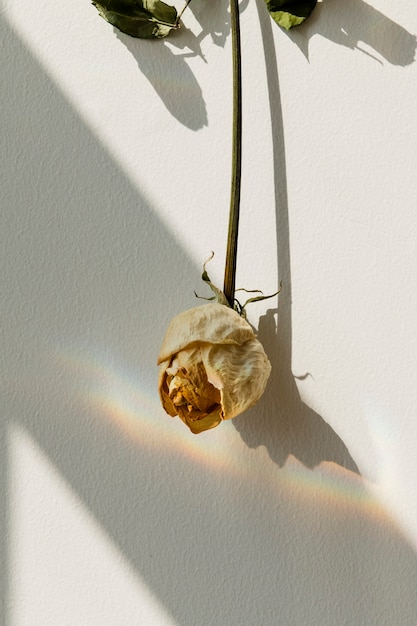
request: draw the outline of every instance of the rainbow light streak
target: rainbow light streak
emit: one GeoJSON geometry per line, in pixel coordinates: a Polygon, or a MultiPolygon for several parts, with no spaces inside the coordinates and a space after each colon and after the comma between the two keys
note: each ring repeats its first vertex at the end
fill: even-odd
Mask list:
{"type": "Polygon", "coordinates": [[[357,517],[369,518],[396,533],[402,534],[394,520],[387,511],[369,491],[366,481],[360,476],[332,462],[323,462],[313,469],[307,468],[294,457],[289,455],[284,468],[278,468],[266,454],[265,449],[249,450],[233,427],[232,422],[227,422],[221,427],[195,436],[185,428],[181,421],[167,416],[160,406],[156,391],[152,394],[147,390],[140,388],[132,375],[123,374],[95,359],[60,353],[59,360],[61,365],[77,374],[80,384],[76,393],[78,401],[109,421],[129,440],[146,449],[161,452],[174,453],[214,472],[220,473],[256,489],[262,484],[262,489],[268,489],[274,498],[286,497],[301,501],[301,505],[310,504],[327,507],[331,506],[335,514],[345,517],[349,515],[357,517]]]}
{"type": "MultiPolygon", "coordinates": [[[[193,461],[215,471],[227,472],[232,475],[237,474],[239,470],[230,455],[227,440],[218,433],[211,432],[212,437],[201,435],[197,437],[189,432],[180,420],[172,418],[162,410],[156,390],[153,395],[147,390],[138,386],[138,380],[134,381],[133,376],[121,373],[92,358],[83,358],[61,353],[59,357],[60,363],[83,378],[77,391],[78,401],[100,415],[116,426],[123,435],[136,444],[146,449],[162,452],[176,453],[182,457],[187,456],[193,461]]],[[[157,373],[155,366],[155,381],[157,373]]]]}

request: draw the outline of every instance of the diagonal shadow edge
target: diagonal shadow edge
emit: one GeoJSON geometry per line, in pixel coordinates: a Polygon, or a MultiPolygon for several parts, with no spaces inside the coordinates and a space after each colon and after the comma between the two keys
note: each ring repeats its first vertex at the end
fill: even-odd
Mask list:
{"type": "MultiPolygon", "coordinates": [[[[2,128],[2,143],[9,167],[1,170],[2,190],[5,195],[9,192],[16,203],[3,207],[4,267],[14,271],[13,276],[4,276],[4,299],[15,289],[14,277],[22,280],[18,291],[30,290],[30,279],[38,280],[41,295],[33,294],[41,303],[49,328],[33,328],[29,314],[19,313],[14,320],[11,304],[10,320],[3,318],[6,328],[9,322],[13,331],[21,321],[27,325],[22,334],[22,351],[27,351],[26,339],[42,351],[54,350],[61,339],[55,334],[60,322],[72,305],[71,300],[80,296],[88,298],[90,288],[95,289],[98,324],[104,302],[100,300],[100,291],[107,292],[104,299],[111,303],[119,294],[110,292],[107,277],[95,287],[89,279],[82,285],[73,284],[62,257],[80,249],[91,261],[103,251],[100,263],[107,255],[118,254],[123,246],[122,238],[133,229],[142,236],[142,243],[150,239],[146,251],[139,241],[131,252],[133,259],[131,272],[121,272],[126,280],[125,288],[137,289],[130,304],[132,310],[158,283],[162,292],[170,290],[181,275],[186,284],[193,284],[200,274],[186,253],[175,241],[149,205],[105,150],[101,141],[95,137],[6,22],[0,19],[1,37],[13,60],[13,72],[3,66],[4,84],[9,82],[8,99],[2,111],[5,122],[8,112],[14,125],[2,128]],[[100,225],[86,212],[101,200],[105,203],[110,196],[116,205],[127,204],[120,213],[108,214],[104,218],[113,220],[114,229],[111,237],[100,233],[100,225]],[[21,257],[35,255],[43,248],[46,260],[56,260],[50,271],[47,262],[24,267],[21,257]],[[54,272],[61,273],[70,293],[54,292],[49,281],[54,272]],[[60,223],[65,233],[54,241],[42,231],[42,222],[48,226],[60,223]],[[22,105],[29,119],[14,117],[14,106],[18,111],[22,86],[30,104],[22,105]],[[155,267],[154,275],[141,283],[144,258],[155,267]],[[90,173],[92,163],[99,164],[102,171],[99,182],[90,173]],[[67,180],[67,172],[73,166],[78,174],[77,180],[67,180]],[[27,182],[43,178],[41,189],[36,190],[27,182]],[[83,226],[77,229],[70,224],[77,218],[83,226]],[[31,207],[28,223],[24,222],[26,208],[31,207]],[[56,205],[61,202],[62,216],[56,205]],[[45,249],[45,241],[52,247],[45,249]],[[53,301],[60,296],[61,302],[53,301]]],[[[40,417],[47,412],[47,402],[43,400],[29,412],[26,407],[26,390],[20,387],[19,381],[26,374],[18,372],[16,360],[11,353],[6,385],[13,381],[4,397],[5,406],[1,423],[1,450],[2,480],[6,480],[8,469],[6,424],[15,421],[26,429],[51,460],[137,570],[143,573],[112,523],[108,511],[103,511],[94,494],[99,477],[94,470],[88,479],[86,467],[101,467],[100,448],[113,448],[111,430],[108,426],[93,424],[87,412],[80,411],[77,422],[60,401],[51,403],[49,419],[40,417]],[[77,450],[95,450],[89,460],[76,466],[77,450]]],[[[8,623],[8,549],[7,531],[2,534],[0,553],[2,566],[1,589],[2,624],[8,623]]],[[[156,315],[151,311],[144,323],[163,327],[178,309],[178,302],[168,300],[156,315]]],[[[114,329],[108,340],[117,345],[121,333],[139,334],[146,344],[146,328],[138,331],[138,314],[123,328],[114,329]]],[[[1,522],[8,526],[8,501],[7,484],[2,482],[1,522]]],[[[157,576],[148,573],[145,580],[164,602],[157,576]]],[[[122,355],[130,364],[138,360],[134,353],[137,342],[122,355]]],[[[90,339],[92,345],[97,345],[111,325],[105,323],[102,331],[90,339]]],[[[148,375],[143,365],[138,377],[154,382],[156,367],[148,375]]],[[[109,271],[114,285],[121,268],[109,263],[109,271]]],[[[74,339],[77,330],[76,323],[68,331],[68,341],[77,349],[74,339]]],[[[35,356],[33,370],[27,372],[28,377],[37,377],[35,356]]],[[[121,457],[127,450],[121,442],[118,451],[121,457]]],[[[39,364],[45,365],[45,355],[39,354],[39,364]]],[[[87,333],[80,318],[80,333],[87,333]]],[[[174,615],[175,611],[168,604],[167,611],[174,615]]]]}

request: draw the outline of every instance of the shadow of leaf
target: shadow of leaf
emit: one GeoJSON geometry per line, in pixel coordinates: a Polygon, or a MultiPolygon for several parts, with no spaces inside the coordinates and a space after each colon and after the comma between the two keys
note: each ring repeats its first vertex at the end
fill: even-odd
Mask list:
{"type": "MultiPolygon", "coordinates": [[[[192,71],[186,61],[186,57],[191,55],[175,54],[165,42],[141,40],[130,37],[115,29],[116,36],[126,47],[138,63],[139,69],[149,81],[170,113],[182,124],[192,130],[198,130],[208,124],[207,112],[202,90],[192,71]]],[[[200,53],[199,43],[187,32],[186,41],[193,40],[194,48],[193,56],[200,53]]],[[[179,39],[178,34],[174,34],[173,41],[179,39]]]]}
{"type": "MultiPolygon", "coordinates": [[[[211,2],[202,4],[192,3],[188,8],[201,29],[198,34],[184,27],[170,33],[169,38],[163,40],[155,41],[136,39],[114,29],[116,36],[130,52],[137,62],[140,70],[149,81],[170,113],[182,124],[192,130],[198,130],[208,125],[208,117],[202,89],[187,62],[187,58],[199,56],[205,61],[201,46],[201,42],[209,36],[215,45],[223,47],[230,32],[230,21],[228,9],[228,3],[221,0],[211,0],[211,2]],[[184,52],[176,53],[175,48],[184,52]]],[[[249,0],[244,0],[240,7],[241,13],[245,10],[249,0]]]]}
{"type": "MultiPolygon", "coordinates": [[[[230,22],[228,8],[228,3],[221,0],[211,0],[210,2],[202,3],[195,2],[190,4],[188,8],[192,12],[194,17],[201,27],[201,31],[198,36],[198,40],[201,41],[210,35],[213,44],[223,47],[230,32],[230,22]]],[[[250,0],[245,0],[245,5],[250,0]]]]}
{"type": "Polygon", "coordinates": [[[309,42],[315,35],[319,35],[335,43],[346,47],[352,50],[358,50],[381,63],[381,58],[393,65],[406,66],[413,63],[417,46],[417,40],[415,36],[373,7],[362,0],[327,0],[318,4],[315,11],[302,27],[292,30],[288,35],[308,59],[309,42]]]}

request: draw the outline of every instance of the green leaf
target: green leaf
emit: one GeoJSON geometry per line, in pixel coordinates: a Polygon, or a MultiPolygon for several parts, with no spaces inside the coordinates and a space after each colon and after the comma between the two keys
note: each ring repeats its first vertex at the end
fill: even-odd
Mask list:
{"type": "Polygon", "coordinates": [[[265,0],[269,12],[274,21],[286,30],[290,30],[293,26],[298,26],[308,18],[317,4],[317,0],[265,0]]]}
{"type": "Polygon", "coordinates": [[[93,4],[98,10],[101,16],[108,22],[123,32],[134,37],[141,38],[161,38],[167,36],[172,29],[177,27],[177,12],[175,7],[166,4],[159,0],[93,0],[93,4]]]}

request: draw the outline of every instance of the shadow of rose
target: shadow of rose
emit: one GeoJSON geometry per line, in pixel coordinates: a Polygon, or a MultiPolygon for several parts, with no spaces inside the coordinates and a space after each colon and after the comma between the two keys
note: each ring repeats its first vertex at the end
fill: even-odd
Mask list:
{"type": "Polygon", "coordinates": [[[307,467],[312,468],[323,462],[333,462],[359,475],[359,471],[346,446],[333,429],[311,408],[302,401],[287,359],[290,339],[283,324],[282,331],[278,322],[278,333],[276,323],[276,309],[271,309],[260,318],[258,336],[262,344],[267,347],[268,356],[272,366],[272,372],[263,397],[255,407],[232,421],[241,437],[250,448],[265,446],[271,459],[280,467],[284,466],[288,458],[291,454],[307,467]]]}
{"type": "Polygon", "coordinates": [[[259,321],[258,338],[266,348],[272,367],[272,371],[264,396],[254,408],[233,420],[234,425],[249,448],[265,446],[271,459],[280,467],[284,466],[288,457],[292,455],[307,467],[312,468],[325,461],[332,462],[359,474],[358,468],[344,443],[332,428],[311,408],[302,401],[291,370],[292,358],[292,292],[288,197],[287,192],[285,148],[278,71],[273,33],[273,24],[264,10],[263,1],[258,0],[258,10],[267,70],[273,144],[273,151],[277,241],[277,257],[278,267],[283,286],[279,299],[279,310],[270,309],[259,321]],[[278,325],[275,317],[278,311],[278,325]]]}

